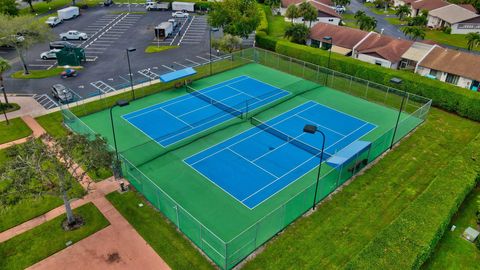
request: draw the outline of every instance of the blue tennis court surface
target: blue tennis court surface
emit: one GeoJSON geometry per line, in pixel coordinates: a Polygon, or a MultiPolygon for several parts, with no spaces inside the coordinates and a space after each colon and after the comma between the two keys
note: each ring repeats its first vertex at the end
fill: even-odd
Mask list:
{"type": "Polygon", "coordinates": [[[165,147],[170,145],[195,134],[222,123],[235,117],[239,117],[248,110],[250,111],[290,94],[289,92],[280,89],[247,76],[241,76],[195,92],[124,115],[122,117],[145,134],[165,147]]]}
{"type": "Polygon", "coordinates": [[[190,157],[184,160],[190,166],[247,207],[252,209],[308,172],[318,166],[322,139],[321,135],[304,133],[303,128],[305,124],[315,125],[326,134],[324,161],[377,127],[375,125],[311,101],[299,106],[265,123],[255,123],[255,127],[190,157]]]}

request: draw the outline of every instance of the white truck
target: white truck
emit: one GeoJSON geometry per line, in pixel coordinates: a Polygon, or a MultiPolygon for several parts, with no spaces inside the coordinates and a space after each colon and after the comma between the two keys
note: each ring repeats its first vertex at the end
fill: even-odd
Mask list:
{"type": "Polygon", "coordinates": [[[86,40],[88,37],[89,36],[85,33],[74,30],[70,30],[70,31],[63,33],[60,34],[60,38],[63,40],[86,40]]]}
{"type": "Polygon", "coordinates": [[[155,37],[159,40],[164,40],[172,34],[173,30],[173,24],[170,22],[163,22],[161,23],[155,27],[155,37]]]}
{"type": "Polygon", "coordinates": [[[175,11],[183,11],[194,12],[194,9],[195,3],[187,2],[172,2],[172,10],[175,11]]]}
{"type": "Polygon", "coordinates": [[[68,7],[57,11],[58,17],[58,18],[62,20],[66,20],[70,19],[75,18],[80,15],[79,8],[74,6],[70,7],[68,7]]]}
{"type": "Polygon", "coordinates": [[[153,10],[162,10],[164,11],[169,9],[170,7],[170,3],[168,2],[159,2],[161,3],[153,2],[147,2],[146,6],[146,10],[150,11],[153,10]]]}

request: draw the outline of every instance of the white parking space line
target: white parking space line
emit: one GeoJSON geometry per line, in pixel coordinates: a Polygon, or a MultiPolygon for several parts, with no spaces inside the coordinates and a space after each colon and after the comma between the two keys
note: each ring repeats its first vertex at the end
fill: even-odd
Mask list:
{"type": "Polygon", "coordinates": [[[192,63],[196,65],[202,65],[199,63],[189,59],[184,59],[187,61],[192,63]]]}
{"type": "Polygon", "coordinates": [[[208,56],[212,55],[210,56],[217,59],[219,59],[221,58],[213,54],[207,53],[208,56]]]}
{"type": "Polygon", "coordinates": [[[177,62],[173,62],[173,63],[186,68],[187,67],[189,66],[187,66],[177,62]]]}
{"type": "Polygon", "coordinates": [[[205,57],[197,56],[196,57],[203,60],[207,62],[209,62],[209,59],[203,58],[205,57]]]}
{"type": "Polygon", "coordinates": [[[101,41],[100,39],[95,42],[98,43],[111,43],[109,44],[114,43],[116,42],[112,40],[103,40],[103,37],[101,41]]]}
{"type": "Polygon", "coordinates": [[[172,68],[165,65],[163,65],[161,66],[167,69],[172,71],[176,71],[176,70],[172,68]]]}

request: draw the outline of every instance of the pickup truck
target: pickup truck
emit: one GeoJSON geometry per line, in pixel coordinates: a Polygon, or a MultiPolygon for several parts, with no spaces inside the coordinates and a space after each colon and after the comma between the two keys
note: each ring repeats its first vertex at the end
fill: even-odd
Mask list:
{"type": "Polygon", "coordinates": [[[63,22],[63,20],[57,17],[50,17],[44,22],[47,24],[51,27],[54,27],[63,22]]]}
{"type": "Polygon", "coordinates": [[[86,33],[80,32],[75,30],[71,30],[65,33],[61,33],[60,35],[60,38],[63,40],[86,40],[88,37],[86,33]]]}

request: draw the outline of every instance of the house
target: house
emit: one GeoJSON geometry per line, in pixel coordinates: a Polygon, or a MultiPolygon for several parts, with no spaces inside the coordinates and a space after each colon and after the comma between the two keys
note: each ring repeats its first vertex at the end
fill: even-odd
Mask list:
{"type": "Polygon", "coordinates": [[[480,32],[480,16],[471,10],[455,4],[450,5],[435,9],[429,12],[428,17],[428,21],[427,26],[431,28],[437,29],[441,28],[450,27],[452,31],[450,32],[453,34],[467,34],[471,32],[480,32]]]}
{"type": "Polygon", "coordinates": [[[450,5],[448,2],[441,0],[419,0],[411,2],[410,6],[411,10],[411,16],[414,17],[418,15],[421,15],[422,11],[425,10],[429,12],[429,13],[434,10],[443,7],[450,5]]]}
{"type": "Polygon", "coordinates": [[[401,60],[398,68],[403,69],[414,70],[419,62],[427,55],[429,54],[429,52],[435,48],[435,44],[430,44],[423,42],[414,42],[401,57],[401,60]]]}
{"type": "Polygon", "coordinates": [[[407,6],[411,5],[412,1],[413,2],[417,0],[394,0],[393,3],[394,7],[396,7],[404,5],[409,5],[407,6]]]}
{"type": "Polygon", "coordinates": [[[455,50],[435,46],[417,65],[415,72],[421,75],[425,76],[458,86],[476,91],[478,91],[480,86],[480,55],[473,54],[455,50]]]}
{"type": "MultiPolygon", "coordinates": [[[[306,0],[317,9],[317,20],[311,23],[312,26],[320,22],[325,23],[336,25],[340,24],[341,16],[335,11],[333,2],[330,0],[306,0]]],[[[284,16],[289,5],[300,5],[305,0],[282,0],[281,3],[280,13],[284,16]]],[[[294,23],[304,23],[308,24],[311,22],[304,22],[302,17],[294,19],[294,23]]],[[[286,22],[291,20],[285,17],[286,22]]]]}
{"type": "Polygon", "coordinates": [[[367,62],[389,68],[396,69],[400,66],[400,62],[402,59],[402,55],[412,46],[413,42],[408,40],[398,39],[388,36],[379,34],[374,32],[370,32],[369,35],[354,47],[352,57],[353,57],[362,61],[367,62]]]}
{"type": "Polygon", "coordinates": [[[364,31],[347,27],[338,26],[324,23],[319,23],[311,28],[310,35],[308,45],[315,47],[328,48],[332,41],[332,52],[343,54],[341,55],[351,56],[353,51],[354,47],[358,44],[369,35],[369,32],[364,31]],[[330,42],[323,39],[327,36],[332,38],[330,42]]]}

